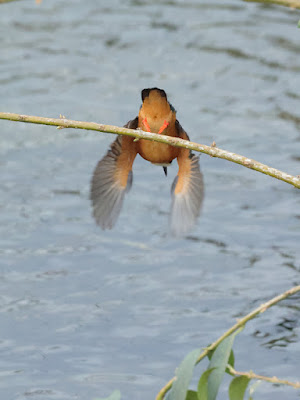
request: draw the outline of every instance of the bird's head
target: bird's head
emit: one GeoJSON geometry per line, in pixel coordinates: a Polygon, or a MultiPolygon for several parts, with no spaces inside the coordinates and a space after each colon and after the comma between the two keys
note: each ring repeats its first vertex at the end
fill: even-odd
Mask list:
{"type": "Polygon", "coordinates": [[[168,101],[167,96],[164,90],[157,88],[149,88],[147,89],[143,89],[141,93],[143,103],[142,104],[139,113],[139,125],[143,130],[150,131],[156,133],[164,133],[168,127],[173,127],[175,123],[176,119],[176,112],[172,105],[168,101]]]}

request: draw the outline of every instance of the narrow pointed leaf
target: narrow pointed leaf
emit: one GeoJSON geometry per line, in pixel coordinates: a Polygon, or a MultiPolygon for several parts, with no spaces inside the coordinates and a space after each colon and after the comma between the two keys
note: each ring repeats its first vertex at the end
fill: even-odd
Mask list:
{"type": "Polygon", "coordinates": [[[242,400],[244,399],[244,395],[250,380],[248,377],[244,376],[238,376],[231,381],[229,388],[229,399],[232,400],[242,400]]]}
{"type": "MultiPolygon", "coordinates": [[[[231,348],[231,350],[228,362],[229,365],[234,368],[234,365],[235,359],[233,350],[231,348]]],[[[233,376],[234,376],[227,367],[226,368],[225,372],[233,376]]]]}
{"type": "Polygon", "coordinates": [[[228,364],[234,368],[235,357],[234,354],[233,350],[231,349],[230,355],[229,357],[228,364]]]}
{"type": "Polygon", "coordinates": [[[214,352],[214,350],[210,350],[210,352],[209,350],[207,356],[210,361],[214,352]]]}
{"type": "Polygon", "coordinates": [[[198,383],[198,400],[208,400],[208,380],[209,376],[214,369],[215,368],[210,368],[212,369],[206,369],[208,370],[204,371],[198,383]]]}
{"type": "MultiPolygon", "coordinates": [[[[229,366],[230,364],[234,369],[234,365],[235,359],[233,350],[231,350],[228,362],[229,366]]],[[[210,351],[207,356],[209,359],[210,361],[212,357],[212,356],[214,352],[215,351],[210,351]]],[[[226,370],[227,373],[230,373],[229,370],[226,370]]]]}
{"type": "Polygon", "coordinates": [[[237,331],[222,341],[219,345],[215,350],[212,356],[211,360],[209,364],[209,368],[214,368],[214,371],[210,375],[208,379],[208,400],[215,400],[226,369],[230,355],[231,350],[236,334],[240,331],[237,331]]]}
{"type": "Polygon", "coordinates": [[[121,398],[121,394],[119,390],[115,390],[109,397],[105,398],[100,398],[102,399],[98,398],[94,400],[120,400],[121,398]]]}
{"type": "Polygon", "coordinates": [[[174,382],[170,391],[167,396],[167,400],[185,400],[190,382],[192,378],[195,364],[202,350],[200,349],[196,349],[189,353],[184,359],[180,365],[177,369],[176,374],[176,378],[174,382]]]}
{"type": "Polygon", "coordinates": [[[187,395],[185,400],[198,400],[198,397],[197,392],[190,390],[188,390],[187,395]]]}
{"type": "Polygon", "coordinates": [[[300,28],[300,19],[298,23],[298,28],[300,28]]]}

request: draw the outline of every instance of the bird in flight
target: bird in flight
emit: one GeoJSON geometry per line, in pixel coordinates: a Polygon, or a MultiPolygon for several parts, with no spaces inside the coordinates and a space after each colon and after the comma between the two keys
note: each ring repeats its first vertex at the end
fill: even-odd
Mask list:
{"type": "MultiPolygon", "coordinates": [[[[183,236],[191,230],[199,216],[204,194],[203,176],[200,171],[199,158],[188,149],[148,140],[142,139],[135,141],[133,137],[123,135],[119,135],[111,145],[107,153],[98,163],[92,176],[90,196],[93,208],[93,215],[97,224],[103,229],[111,229],[115,224],[120,213],[125,195],[131,188],[133,179],[132,166],[137,154],[146,160],[163,167],[165,175],[167,175],[167,167],[176,157],[179,169],[171,188],[172,202],[171,209],[170,226],[172,234],[176,236],[183,236]]],[[[142,103],[137,117],[127,123],[124,127],[132,129],[140,129],[146,131],[189,140],[188,136],[176,118],[176,112],[174,108],[168,101],[165,91],[157,88],[148,88],[141,91],[142,103]]]]}

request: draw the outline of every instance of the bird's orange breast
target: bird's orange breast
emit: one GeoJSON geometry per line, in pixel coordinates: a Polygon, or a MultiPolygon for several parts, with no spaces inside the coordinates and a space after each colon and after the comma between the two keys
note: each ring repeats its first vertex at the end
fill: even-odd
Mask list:
{"type": "MultiPolygon", "coordinates": [[[[146,140],[140,139],[137,143],[137,150],[140,155],[145,159],[153,163],[162,164],[169,164],[172,160],[178,156],[178,148],[162,143],[146,140]]],[[[161,118],[154,119],[147,117],[147,124],[150,131],[154,133],[158,133],[163,125],[165,127],[165,119],[161,118]]],[[[170,124],[168,120],[168,124],[162,132],[162,134],[170,136],[176,136],[175,121],[171,114],[170,124]]],[[[139,119],[139,124],[140,129],[145,130],[144,118],[140,116],[139,119]]]]}
{"type": "Polygon", "coordinates": [[[172,160],[178,156],[178,148],[176,148],[167,144],[155,142],[150,141],[142,139],[138,141],[138,152],[144,159],[153,163],[160,164],[169,164],[172,160]]]}

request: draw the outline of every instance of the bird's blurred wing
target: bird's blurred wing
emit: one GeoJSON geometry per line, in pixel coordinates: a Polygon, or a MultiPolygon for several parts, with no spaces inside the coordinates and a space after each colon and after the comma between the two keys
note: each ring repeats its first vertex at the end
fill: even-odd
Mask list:
{"type": "MultiPolygon", "coordinates": [[[[132,165],[137,154],[136,145],[133,137],[125,136],[119,136],[111,145],[107,153],[98,163],[94,171],[92,178],[90,195],[93,208],[93,215],[97,223],[103,229],[111,229],[115,224],[121,210],[125,193],[130,190],[132,183],[132,165]]],[[[124,127],[132,129],[136,129],[138,124],[138,119],[136,118],[127,123],[124,127]]]]}
{"type": "MultiPolygon", "coordinates": [[[[172,185],[171,194],[172,192],[171,223],[171,231],[176,236],[181,236],[186,234],[194,225],[200,213],[204,195],[204,189],[203,176],[200,171],[199,158],[193,154],[187,149],[181,148],[177,160],[178,160],[179,170],[172,185]]],[[[177,121],[177,126],[178,136],[185,140],[189,140],[189,137],[177,121]]]]}

